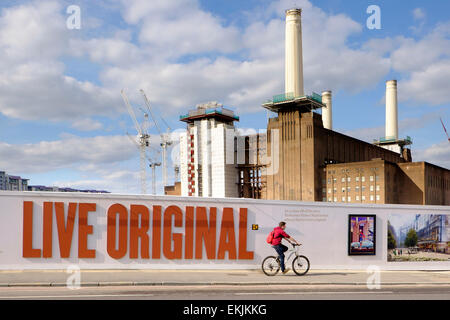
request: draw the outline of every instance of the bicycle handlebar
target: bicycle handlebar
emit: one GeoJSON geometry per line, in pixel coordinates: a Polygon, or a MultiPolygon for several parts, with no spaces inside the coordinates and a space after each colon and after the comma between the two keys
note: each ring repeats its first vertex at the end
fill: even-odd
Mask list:
{"type": "Polygon", "coordinates": [[[290,243],[293,247],[300,246],[303,244],[298,244],[290,242],[292,243],[290,243]]]}

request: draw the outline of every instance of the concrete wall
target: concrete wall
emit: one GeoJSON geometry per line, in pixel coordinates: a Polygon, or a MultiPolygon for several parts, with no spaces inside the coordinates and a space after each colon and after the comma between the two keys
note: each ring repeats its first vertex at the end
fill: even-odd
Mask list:
{"type": "Polygon", "coordinates": [[[387,220],[389,214],[450,214],[449,207],[389,205],[367,205],[316,203],[243,199],[223,199],[184,197],[127,195],[114,195],[24,192],[1,192],[0,197],[0,269],[62,269],[74,264],[82,268],[99,269],[176,269],[180,268],[229,269],[259,268],[264,257],[274,254],[274,250],[265,242],[268,233],[282,220],[288,223],[286,232],[303,243],[302,253],[309,257],[312,269],[364,269],[370,265],[376,265],[383,269],[429,269],[450,270],[450,262],[387,262],[387,220]],[[348,256],[348,214],[376,214],[376,256],[348,256]],[[144,228],[148,220],[148,230],[140,234],[138,228],[144,228]],[[70,225],[67,221],[74,222],[73,233],[70,237],[70,225]],[[142,236],[138,242],[132,240],[138,233],[142,236]],[[63,253],[65,247],[68,258],[60,258],[63,253]],[[122,252],[117,259],[110,253],[122,252]],[[113,220],[121,209],[120,220],[113,220]],[[258,224],[258,230],[252,230],[252,224],[258,224]],[[206,241],[199,237],[204,232],[206,241]],[[132,243],[139,243],[134,249],[132,243]],[[208,220],[201,219],[203,214],[208,220]],[[29,257],[34,253],[38,257],[29,257]]]}

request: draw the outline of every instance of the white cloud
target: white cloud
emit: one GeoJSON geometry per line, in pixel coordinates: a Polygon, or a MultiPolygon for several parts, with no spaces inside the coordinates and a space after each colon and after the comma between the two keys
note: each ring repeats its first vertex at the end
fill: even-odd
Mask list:
{"type": "MultiPolygon", "coordinates": [[[[428,113],[420,117],[416,117],[406,118],[399,121],[399,132],[400,138],[406,135],[405,131],[415,130],[419,130],[430,124],[438,119],[441,114],[440,112],[435,112],[431,113],[428,113]]],[[[385,136],[385,126],[379,126],[377,127],[369,127],[361,128],[350,130],[336,130],[345,134],[359,139],[371,143],[375,140],[385,136]]],[[[382,118],[384,115],[384,110],[381,116],[382,118]]]]}
{"type": "Polygon", "coordinates": [[[405,81],[399,83],[399,94],[400,100],[407,101],[411,101],[414,103],[422,103],[426,105],[440,105],[450,103],[450,92],[449,88],[450,78],[450,59],[446,59],[429,65],[426,69],[416,72],[412,72],[410,77],[405,81]]]}
{"type": "Polygon", "coordinates": [[[415,8],[413,11],[413,16],[415,20],[421,20],[425,19],[426,15],[425,11],[421,8],[415,8]]]}
{"type": "Polygon", "coordinates": [[[85,118],[87,119],[82,119],[75,121],[72,123],[72,127],[78,130],[83,131],[90,131],[99,130],[103,128],[103,127],[102,123],[99,122],[91,119],[89,118],[85,118]]]}
{"type": "Polygon", "coordinates": [[[131,159],[136,156],[137,152],[135,148],[126,136],[99,136],[90,138],[70,137],[70,136],[61,140],[53,141],[42,141],[38,143],[30,144],[8,144],[0,141],[0,167],[7,171],[28,173],[33,172],[47,172],[62,169],[76,169],[80,166],[92,164],[96,166],[107,164],[115,163],[131,159]]]}
{"type": "Polygon", "coordinates": [[[78,120],[86,116],[97,115],[110,115],[112,111],[119,111],[119,94],[108,89],[97,86],[87,81],[80,81],[64,74],[65,65],[59,61],[61,57],[72,53],[71,46],[74,40],[66,27],[65,20],[61,13],[62,9],[61,4],[56,1],[33,1],[26,4],[14,7],[2,9],[0,17],[0,112],[9,117],[31,120],[43,119],[50,120],[78,120]]]}
{"type": "Polygon", "coordinates": [[[446,140],[441,142],[424,149],[414,150],[413,148],[413,161],[424,161],[441,166],[445,168],[450,169],[450,142],[446,140]]]}
{"type": "Polygon", "coordinates": [[[208,52],[213,52],[228,53],[233,52],[240,47],[240,43],[239,30],[232,26],[223,26],[221,20],[210,13],[200,9],[199,4],[197,0],[161,0],[152,1],[135,0],[131,1],[124,1],[124,5],[125,11],[124,16],[126,21],[130,23],[141,23],[139,38],[141,43],[150,44],[153,54],[173,57],[177,57],[187,54],[192,54],[208,52]]]}

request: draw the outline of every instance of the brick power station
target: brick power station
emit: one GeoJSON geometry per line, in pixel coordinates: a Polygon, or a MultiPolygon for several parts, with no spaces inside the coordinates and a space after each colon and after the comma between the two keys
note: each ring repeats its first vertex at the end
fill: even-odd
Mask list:
{"type": "Polygon", "coordinates": [[[397,80],[386,81],[386,136],[371,144],[334,131],[332,127],[332,91],[325,91],[320,95],[314,93],[310,95],[304,94],[303,79],[301,9],[286,10],[285,77],[285,94],[278,95],[261,106],[277,114],[276,118],[269,118],[266,133],[242,136],[236,133],[234,122],[240,120],[233,112],[216,103],[202,104],[179,119],[187,123],[187,131],[180,136],[180,167],[181,181],[172,187],[166,187],[166,194],[205,197],[237,197],[276,200],[314,201],[377,204],[407,204],[450,205],[450,170],[425,162],[412,162],[410,148],[411,138],[399,139],[398,131],[397,80]]]}

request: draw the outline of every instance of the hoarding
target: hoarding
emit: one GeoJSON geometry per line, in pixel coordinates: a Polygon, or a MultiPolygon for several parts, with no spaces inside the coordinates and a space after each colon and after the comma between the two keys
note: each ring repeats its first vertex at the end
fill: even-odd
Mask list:
{"type": "Polygon", "coordinates": [[[401,263],[388,262],[388,218],[390,214],[411,215],[418,211],[430,214],[449,214],[449,207],[436,207],[389,205],[366,205],[242,199],[223,199],[159,196],[34,192],[0,192],[0,269],[63,269],[75,265],[82,269],[259,269],[263,258],[276,252],[264,241],[271,230],[281,221],[287,222],[287,232],[302,243],[301,253],[310,259],[312,269],[363,269],[375,265],[383,269],[450,269],[449,261],[436,261],[401,263]],[[373,226],[376,251],[372,256],[348,255],[349,214],[361,216],[376,216],[373,226]]]}

